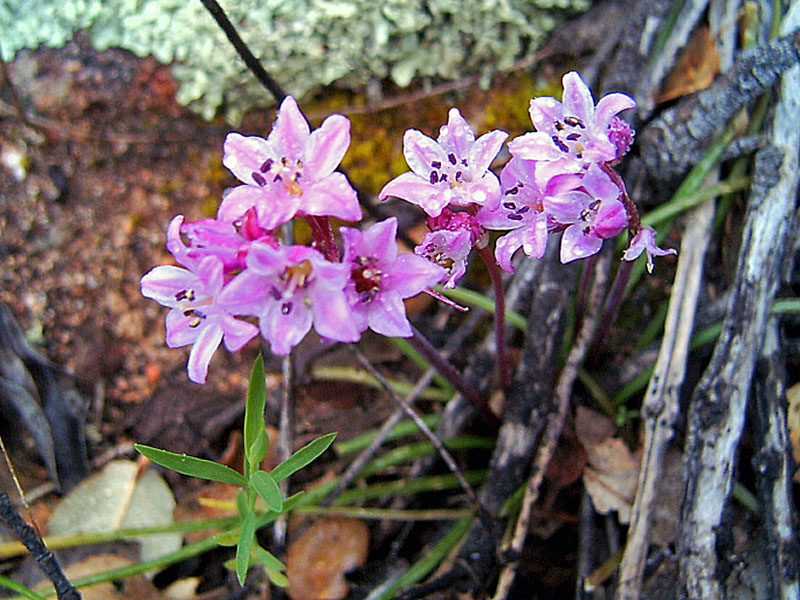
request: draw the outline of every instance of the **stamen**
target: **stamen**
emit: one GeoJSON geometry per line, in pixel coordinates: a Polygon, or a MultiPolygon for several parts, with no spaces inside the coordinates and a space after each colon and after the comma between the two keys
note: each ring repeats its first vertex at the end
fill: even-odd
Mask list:
{"type": "Polygon", "coordinates": [[[251,173],[253,180],[260,186],[265,186],[267,182],[265,178],[259,173],[255,171],[251,173]]]}
{"type": "Polygon", "coordinates": [[[517,214],[521,214],[520,215],[527,213],[530,209],[530,207],[528,206],[524,206],[517,210],[517,214]]]}
{"type": "Polygon", "coordinates": [[[437,171],[431,171],[430,176],[430,182],[433,186],[434,185],[439,182],[438,181],[438,176],[437,171]]]}
{"type": "Polygon", "coordinates": [[[519,214],[510,214],[506,215],[508,219],[516,221],[520,221],[525,220],[523,216],[519,214]]]}
{"type": "Polygon", "coordinates": [[[442,163],[439,161],[432,161],[431,163],[431,167],[435,169],[441,169],[442,163]]]}
{"type": "Polygon", "coordinates": [[[554,143],[561,151],[565,153],[569,153],[569,147],[563,142],[555,135],[553,135],[551,139],[552,139],[554,143]]]}
{"type": "Polygon", "coordinates": [[[566,139],[570,141],[575,141],[581,138],[583,136],[579,133],[575,132],[570,134],[566,136],[566,139]]]}
{"type": "Polygon", "coordinates": [[[517,195],[519,191],[519,189],[516,185],[505,192],[507,196],[508,195],[517,195]]]}
{"type": "Polygon", "coordinates": [[[570,116],[564,118],[564,122],[569,125],[574,127],[576,126],[582,129],[586,128],[582,120],[576,117],[570,116]]]}
{"type": "Polygon", "coordinates": [[[292,304],[291,302],[287,302],[281,305],[281,314],[286,315],[290,314],[290,313],[292,309],[292,304]]]}
{"type": "Polygon", "coordinates": [[[456,157],[453,153],[449,153],[448,155],[448,159],[452,165],[456,165],[457,163],[457,161],[456,157]]]}
{"type": "Polygon", "coordinates": [[[260,172],[265,173],[270,170],[274,162],[272,158],[267,158],[264,162],[260,167],[260,172]]]}
{"type": "Polygon", "coordinates": [[[501,205],[506,208],[510,210],[514,210],[516,208],[516,204],[514,202],[508,201],[509,202],[505,202],[501,205]]]}

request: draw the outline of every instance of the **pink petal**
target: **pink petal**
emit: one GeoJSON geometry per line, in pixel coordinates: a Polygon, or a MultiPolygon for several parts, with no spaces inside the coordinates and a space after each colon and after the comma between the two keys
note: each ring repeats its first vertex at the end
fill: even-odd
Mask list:
{"type": "Polygon", "coordinates": [[[320,336],[341,342],[354,342],[360,340],[360,334],[354,326],[351,319],[349,306],[342,292],[334,293],[329,289],[320,288],[311,290],[308,295],[312,298],[311,310],[313,314],[314,328],[320,336]]]}
{"type": "Polygon", "coordinates": [[[242,217],[250,208],[255,207],[257,212],[259,225],[265,229],[272,230],[294,217],[300,205],[300,198],[283,193],[279,195],[273,190],[256,186],[242,185],[229,190],[224,196],[218,209],[217,218],[230,223],[242,217]]]}
{"type": "Polygon", "coordinates": [[[480,176],[486,171],[497,156],[503,144],[508,137],[508,133],[499,130],[495,130],[487,133],[479,137],[470,150],[468,156],[469,167],[475,176],[480,176]]]}
{"type": "Polygon", "coordinates": [[[334,216],[346,221],[358,221],[363,217],[356,192],[342,173],[335,172],[305,189],[301,199],[301,211],[307,215],[324,216],[334,216]]]}
{"type": "Polygon", "coordinates": [[[184,268],[168,265],[156,266],[141,278],[141,292],[143,296],[154,300],[164,306],[173,307],[177,303],[175,296],[179,292],[204,286],[198,276],[184,268]]]}
{"type": "Polygon", "coordinates": [[[232,352],[238,351],[253,338],[259,333],[259,329],[251,323],[228,316],[223,316],[221,323],[222,329],[224,333],[224,341],[226,349],[232,352]]]}
{"type": "Polygon", "coordinates": [[[606,130],[613,116],[617,115],[621,111],[634,108],[636,105],[635,101],[628,95],[620,93],[612,93],[601,98],[596,107],[595,112],[595,126],[602,131],[606,130]]]}
{"type": "Polygon", "coordinates": [[[514,139],[508,145],[510,153],[517,158],[529,160],[556,160],[564,157],[564,153],[556,147],[550,135],[542,131],[536,131],[527,133],[514,139]]]}
{"type": "Polygon", "coordinates": [[[466,157],[475,141],[474,132],[457,108],[450,108],[448,115],[448,124],[440,128],[440,133],[437,140],[442,147],[448,152],[452,152],[458,157],[466,157]]]}
{"type": "Polygon", "coordinates": [[[300,303],[296,302],[291,313],[287,315],[281,314],[281,302],[271,302],[260,320],[260,327],[262,334],[270,343],[271,352],[278,355],[288,355],[293,347],[300,343],[311,328],[312,322],[312,312],[300,303]]]}
{"type": "Polygon", "coordinates": [[[602,240],[598,238],[585,235],[583,232],[583,227],[578,223],[567,228],[563,233],[560,250],[560,259],[563,264],[579,259],[586,258],[597,253],[602,246],[602,240]]]}
{"type": "Polygon", "coordinates": [[[411,172],[407,172],[397,177],[384,186],[380,193],[379,199],[383,200],[390,196],[400,198],[422,207],[429,216],[438,217],[442,210],[449,202],[442,190],[432,185],[426,180],[411,172]]]}
{"type": "Polygon", "coordinates": [[[214,353],[218,347],[223,337],[223,332],[220,324],[211,324],[203,328],[194,344],[190,353],[187,367],[188,371],[189,379],[197,383],[205,383],[209,363],[214,353]]]}
{"type": "Polygon", "coordinates": [[[438,283],[445,274],[445,269],[420,256],[409,254],[403,254],[398,256],[392,267],[391,272],[386,273],[385,289],[397,292],[401,298],[411,297],[421,292],[425,289],[438,283]]]}
{"type": "Polygon", "coordinates": [[[539,97],[531,100],[529,107],[529,114],[532,122],[536,130],[546,135],[548,139],[555,132],[554,123],[563,119],[564,115],[562,104],[553,97],[539,97]]]}
{"type": "Polygon", "coordinates": [[[542,214],[528,225],[522,229],[522,238],[523,248],[526,255],[535,258],[541,258],[544,254],[546,249],[548,237],[547,217],[542,214]]]}
{"type": "Polygon", "coordinates": [[[275,124],[267,139],[273,146],[277,157],[285,157],[291,160],[302,159],[305,155],[305,149],[310,133],[309,124],[301,112],[294,98],[288,95],[281,104],[275,124]]]}
{"type": "Polygon", "coordinates": [[[309,138],[305,154],[304,171],[316,180],[321,179],[331,174],[341,162],[348,148],[350,141],[350,122],[346,117],[339,115],[331,115],[322,123],[321,127],[312,132],[309,138]]]}
{"type": "Polygon", "coordinates": [[[514,254],[523,244],[522,239],[522,231],[519,228],[497,239],[495,249],[495,258],[502,269],[510,273],[516,272],[511,261],[514,254]]]}
{"type": "Polygon", "coordinates": [[[247,137],[233,131],[227,135],[223,146],[224,152],[223,165],[231,171],[240,181],[251,184],[257,184],[252,175],[253,171],[260,173],[260,168],[264,161],[274,155],[274,150],[268,142],[262,138],[254,136],[247,137]]]}
{"type": "Polygon", "coordinates": [[[591,92],[586,84],[577,72],[573,71],[564,75],[562,79],[563,91],[562,103],[563,109],[563,113],[565,117],[576,117],[582,121],[585,127],[589,127],[594,121],[594,101],[591,92]]]}
{"type": "Polygon", "coordinates": [[[182,310],[174,309],[168,313],[165,321],[166,327],[166,337],[165,341],[168,347],[173,348],[181,347],[186,345],[193,344],[198,337],[201,330],[201,327],[190,327],[191,320],[183,315],[182,310]]]}
{"type": "Polygon", "coordinates": [[[413,333],[406,314],[405,306],[399,294],[386,291],[372,301],[368,315],[369,328],[382,335],[392,337],[411,337],[413,333]]]}
{"type": "Polygon", "coordinates": [[[404,144],[403,153],[407,163],[412,171],[427,181],[433,168],[432,163],[438,163],[441,167],[449,163],[447,155],[441,145],[431,138],[414,129],[408,129],[404,135],[404,144]]]}

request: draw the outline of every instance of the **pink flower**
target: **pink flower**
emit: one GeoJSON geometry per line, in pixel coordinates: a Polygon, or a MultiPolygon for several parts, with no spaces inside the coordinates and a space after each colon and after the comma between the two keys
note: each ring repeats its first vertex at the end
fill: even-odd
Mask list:
{"type": "Polygon", "coordinates": [[[564,229],[561,244],[560,257],[562,264],[593,255],[600,250],[603,240],[617,235],[626,227],[628,222],[624,204],[619,200],[620,190],[599,166],[593,164],[582,178],[573,174],[563,174],[552,178],[548,184],[543,202],[544,211],[548,213],[558,229],[564,229]]]}
{"type": "Polygon", "coordinates": [[[469,229],[460,229],[455,231],[447,230],[442,230],[426,233],[421,244],[414,249],[416,254],[445,269],[444,274],[439,282],[444,284],[444,288],[453,288],[458,279],[465,274],[468,255],[474,245],[469,229]]]}
{"type": "Polygon", "coordinates": [[[350,279],[345,290],[352,313],[353,324],[360,332],[370,328],[383,336],[411,337],[412,329],[406,315],[403,299],[411,297],[440,281],[445,274],[444,269],[421,257],[411,254],[398,255],[396,243],[397,219],[393,217],[375,224],[365,231],[344,227],[340,229],[344,245],[344,263],[350,267],[350,279]]]}
{"type": "Polygon", "coordinates": [[[331,115],[313,133],[293,97],[287,97],[281,105],[274,127],[266,140],[259,137],[247,137],[231,132],[225,140],[223,164],[244,184],[234,188],[225,195],[218,211],[218,218],[229,222],[241,217],[250,207],[255,207],[260,225],[266,229],[273,230],[296,215],[335,216],[347,221],[358,221],[362,216],[356,193],[343,174],[334,172],[344,156],[350,141],[350,121],[342,115],[331,115]]]}
{"type": "MultiPolygon", "coordinates": [[[[535,131],[519,137],[509,143],[509,151],[516,157],[528,160],[547,161],[557,161],[562,172],[579,173],[591,164],[619,160],[626,135],[620,131],[619,123],[614,121],[614,127],[609,131],[612,119],[618,112],[635,107],[635,101],[625,94],[617,93],[606,95],[595,105],[591,92],[578,73],[573,71],[563,76],[563,98],[562,103],[551,97],[541,97],[530,100],[529,112],[535,131]]],[[[626,136],[632,138],[629,127],[626,136]]]]}
{"type": "MultiPolygon", "coordinates": [[[[497,239],[495,249],[495,257],[499,265],[508,272],[515,272],[510,260],[519,248],[523,248],[526,255],[540,259],[545,253],[549,232],[549,219],[543,208],[544,193],[541,182],[537,181],[537,162],[513,158],[506,165],[501,173],[500,178],[503,189],[503,199],[497,209],[493,211],[482,209],[476,216],[476,220],[489,230],[512,230],[507,234],[497,239]]],[[[538,169],[539,173],[545,169],[538,169]]]]}
{"type": "Polygon", "coordinates": [[[232,312],[218,299],[223,286],[223,263],[217,256],[206,256],[193,263],[190,269],[173,266],[157,266],[141,279],[141,291],[143,295],[171,308],[166,318],[166,343],[171,348],[192,344],[188,362],[188,376],[195,383],[205,383],[209,361],[223,339],[226,348],[232,352],[238,350],[258,333],[258,328],[251,324],[234,318],[232,312]]]}
{"type": "Polygon", "coordinates": [[[462,207],[477,205],[495,208],[500,199],[500,186],[497,177],[488,169],[509,134],[498,130],[487,133],[476,140],[474,133],[457,109],[453,108],[449,111],[448,124],[441,128],[438,138],[434,140],[417,130],[411,129],[404,134],[404,155],[411,170],[390,181],[381,191],[379,196],[381,200],[391,196],[398,197],[418,205],[430,216],[437,217],[447,205],[462,207]]]}
{"type": "Polygon", "coordinates": [[[312,327],[324,338],[346,342],[356,341],[361,337],[352,321],[351,312],[343,291],[351,272],[346,264],[328,262],[317,250],[302,246],[284,246],[277,248],[254,241],[247,256],[247,269],[232,280],[220,294],[219,300],[238,314],[258,315],[261,334],[269,341],[272,353],[286,356],[305,336],[312,327]]]}
{"type": "Polygon", "coordinates": [[[653,256],[663,256],[677,253],[676,249],[662,249],[657,246],[655,238],[655,230],[645,225],[634,237],[622,256],[623,260],[631,261],[636,260],[644,250],[647,256],[647,270],[651,274],[654,266],[653,261],[653,256]]]}

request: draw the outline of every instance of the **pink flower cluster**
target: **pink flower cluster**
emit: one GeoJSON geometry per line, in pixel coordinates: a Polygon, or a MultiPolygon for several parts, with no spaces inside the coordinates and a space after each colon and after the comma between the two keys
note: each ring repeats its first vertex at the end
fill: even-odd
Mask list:
{"type": "Polygon", "coordinates": [[[622,258],[632,261],[645,250],[651,267],[653,256],[675,252],[656,247],[653,229],[642,227],[614,166],[629,148],[634,134],[616,114],[635,105],[625,94],[609,94],[595,104],[589,89],[576,72],[565,74],[563,101],[542,97],[531,100],[530,113],[535,130],[509,142],[511,158],[498,177],[489,169],[509,134],[495,130],[478,138],[455,107],[435,140],[412,128],[404,136],[404,155],[411,170],[388,183],[380,193],[381,200],[392,195],[419,205],[427,214],[430,231],[412,254],[397,254],[397,220],[391,217],[364,230],[340,227],[342,250],[337,244],[329,217],[358,222],[362,216],[356,193],[338,167],[350,143],[350,122],[342,115],[331,115],[313,132],[291,96],[282,102],[274,127],[266,139],[230,133],[225,140],[223,163],[243,184],[226,191],[215,218],[187,224],[179,214],[169,225],[166,246],[181,266],[157,266],[141,279],[142,294],[170,308],[166,318],[166,343],[171,347],[192,345],[188,363],[189,379],[204,383],[212,355],[221,343],[234,352],[261,333],[275,354],[287,355],[313,327],[323,339],[354,343],[367,328],[388,336],[412,336],[403,301],[440,282],[450,288],[465,273],[470,250],[488,245],[490,229],[507,232],[496,242],[495,257],[501,268],[513,273],[512,258],[518,249],[537,259],[544,254],[550,234],[562,232],[561,259],[564,263],[596,254],[605,240],[628,228],[634,238],[622,258]],[[307,220],[314,238],[311,246],[283,244],[276,233],[280,226],[298,217],[307,220]]]}
{"type": "Polygon", "coordinates": [[[364,230],[341,228],[344,251],[341,261],[328,220],[331,216],[352,222],[362,219],[356,194],[343,174],[334,172],[350,144],[349,121],[341,115],[331,115],[313,132],[291,96],[282,103],[273,129],[267,139],[230,133],[225,140],[223,164],[243,183],[225,193],[215,218],[186,224],[183,216],[176,216],[169,225],[167,247],[180,266],[157,266],[141,279],[142,294],[171,309],[166,318],[166,342],[169,347],[192,345],[187,368],[191,381],[204,383],[210,359],[222,341],[229,351],[237,351],[260,332],[275,354],[286,355],[312,328],[329,341],[355,342],[368,327],[385,336],[412,336],[403,301],[442,280],[444,269],[414,254],[398,255],[396,243],[397,220],[391,217],[364,230]],[[296,217],[307,218],[315,235],[312,247],[281,244],[275,229],[296,217]]]}
{"type": "Polygon", "coordinates": [[[606,95],[595,105],[591,92],[578,73],[572,71],[563,77],[563,101],[548,97],[531,99],[529,112],[535,130],[509,142],[511,157],[498,178],[489,169],[508,134],[496,130],[477,138],[457,109],[451,109],[448,122],[435,141],[416,130],[409,130],[404,137],[404,154],[411,170],[388,183],[380,193],[381,200],[393,195],[419,205],[427,214],[430,231],[415,251],[449,270],[445,286],[452,286],[466,270],[466,259],[472,247],[487,245],[487,230],[508,231],[496,241],[495,256],[500,267],[513,273],[512,257],[520,247],[528,257],[543,257],[550,234],[562,232],[560,256],[563,263],[591,256],[599,251],[604,240],[630,228],[634,238],[623,258],[633,260],[646,250],[650,269],[653,256],[676,252],[656,247],[652,229],[643,227],[629,214],[635,210],[613,168],[632,144],[633,132],[617,114],[636,105],[631,97],[620,93],[606,95]]]}

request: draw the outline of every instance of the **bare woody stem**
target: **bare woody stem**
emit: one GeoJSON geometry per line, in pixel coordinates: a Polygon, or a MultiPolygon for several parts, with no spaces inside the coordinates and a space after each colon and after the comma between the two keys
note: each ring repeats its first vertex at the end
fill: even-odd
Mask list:
{"type": "Polygon", "coordinates": [[[500,271],[494,257],[487,246],[476,250],[486,266],[491,279],[494,293],[495,309],[494,319],[498,370],[499,378],[504,394],[508,395],[511,385],[510,371],[507,356],[505,338],[505,294],[500,271]]]}
{"type": "Polygon", "coordinates": [[[498,419],[491,410],[486,399],[476,393],[476,389],[467,382],[459,371],[446,359],[442,355],[419,330],[412,326],[413,336],[408,339],[410,344],[426,358],[433,368],[450,382],[472,406],[490,428],[494,430],[498,429],[500,424],[498,419]]]}

